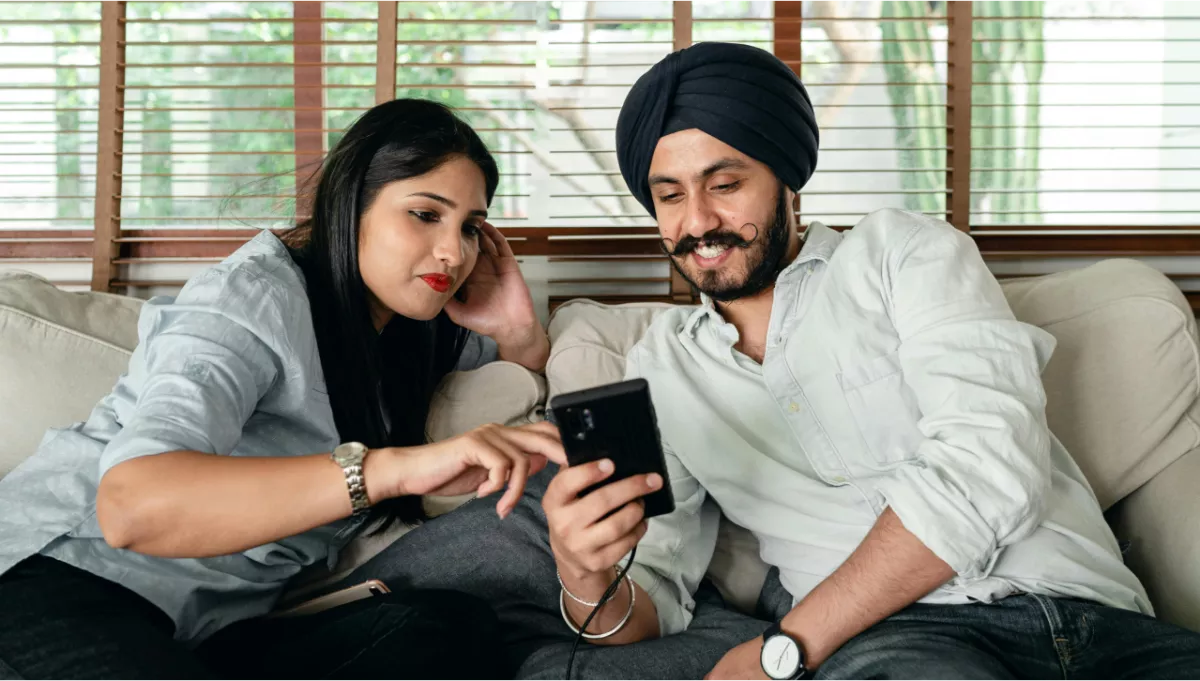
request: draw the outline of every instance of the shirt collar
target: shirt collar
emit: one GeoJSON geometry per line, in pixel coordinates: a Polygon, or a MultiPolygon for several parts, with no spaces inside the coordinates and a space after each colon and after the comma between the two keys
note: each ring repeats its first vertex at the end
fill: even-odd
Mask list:
{"type": "MultiPolygon", "coordinates": [[[[804,264],[817,260],[828,264],[843,237],[842,233],[816,221],[810,223],[803,237],[804,241],[800,252],[795,260],[780,272],[776,281],[795,275],[804,264]]],[[[701,303],[685,322],[684,331],[693,338],[702,320],[710,318],[721,330],[726,322],[713,302],[707,295],[701,294],[701,303]]],[[[730,330],[736,336],[736,329],[730,325],[730,330]]],[[[735,336],[731,342],[737,342],[735,336]]]]}

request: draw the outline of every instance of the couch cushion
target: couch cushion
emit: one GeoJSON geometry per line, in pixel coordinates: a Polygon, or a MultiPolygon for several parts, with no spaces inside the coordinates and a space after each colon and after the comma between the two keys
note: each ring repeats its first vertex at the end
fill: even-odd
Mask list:
{"type": "Polygon", "coordinates": [[[1049,425],[1085,473],[1105,510],[1141,486],[1191,449],[1200,446],[1197,405],[1200,376],[1195,318],[1184,296],[1168,278],[1148,266],[1134,260],[1109,260],[1084,268],[1033,279],[1005,282],[1004,290],[1017,318],[1053,333],[1059,343],[1043,375],[1048,398],[1047,415],[1049,425]]]}
{"type": "Polygon", "coordinates": [[[621,380],[625,370],[625,355],[643,336],[656,315],[672,306],[664,303],[637,303],[611,306],[584,299],[568,301],[556,309],[549,322],[548,329],[552,348],[546,369],[550,397],[560,394],[621,380]]]}
{"type": "Polygon", "coordinates": [[[426,433],[429,441],[440,441],[489,423],[500,423],[508,425],[526,424],[543,420],[542,409],[546,396],[546,383],[544,378],[520,365],[505,361],[495,361],[475,370],[452,373],[444,379],[435,392],[426,426],[426,433]]]}
{"type": "Polygon", "coordinates": [[[0,377],[0,434],[0,478],[33,452],[48,428],[85,420],[100,398],[110,391],[119,375],[125,371],[131,351],[137,341],[137,319],[142,301],[108,294],[63,292],[41,278],[26,272],[0,273],[0,377]]]}
{"type": "MultiPolygon", "coordinates": [[[[486,424],[495,423],[511,426],[523,425],[544,420],[543,404],[546,398],[546,383],[544,378],[515,363],[497,361],[472,371],[458,372],[448,375],[439,386],[432,402],[426,430],[429,441],[434,442],[445,440],[486,424]]],[[[465,495],[457,497],[426,497],[424,501],[425,510],[432,518],[452,510],[475,495],[465,495]]]]}

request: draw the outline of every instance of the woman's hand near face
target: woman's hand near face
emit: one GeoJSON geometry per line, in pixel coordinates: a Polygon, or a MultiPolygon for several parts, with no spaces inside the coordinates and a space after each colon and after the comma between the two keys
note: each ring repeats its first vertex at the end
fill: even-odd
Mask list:
{"type": "Polygon", "coordinates": [[[501,233],[492,225],[484,222],[479,237],[479,257],[474,269],[464,283],[462,288],[466,301],[452,299],[445,305],[445,311],[456,324],[477,333],[491,337],[498,343],[500,359],[516,362],[534,371],[542,371],[549,354],[549,340],[536,315],[530,292],[511,247],[501,233]]]}

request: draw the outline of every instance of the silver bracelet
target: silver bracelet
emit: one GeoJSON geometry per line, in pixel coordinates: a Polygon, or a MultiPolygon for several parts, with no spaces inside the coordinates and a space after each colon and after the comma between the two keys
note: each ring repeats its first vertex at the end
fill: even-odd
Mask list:
{"type": "MultiPolygon", "coordinates": [[[[560,610],[564,621],[572,632],[588,640],[597,640],[610,637],[622,630],[632,616],[636,602],[636,589],[632,577],[627,574],[625,578],[629,585],[631,596],[631,600],[627,611],[622,619],[609,631],[598,634],[581,633],[579,629],[572,621],[567,610],[565,597],[569,593],[564,586],[560,592],[560,610]]],[[[586,605],[585,601],[580,603],[586,605]]]]}
{"type": "Polygon", "coordinates": [[[602,602],[593,602],[585,600],[573,594],[566,586],[561,576],[561,572],[556,568],[556,574],[562,591],[575,602],[588,607],[594,608],[599,606],[602,602]]]}

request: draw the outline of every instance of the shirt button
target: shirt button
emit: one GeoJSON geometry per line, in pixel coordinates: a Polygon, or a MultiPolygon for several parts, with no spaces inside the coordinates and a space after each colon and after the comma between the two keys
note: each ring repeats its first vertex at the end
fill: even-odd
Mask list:
{"type": "Polygon", "coordinates": [[[800,406],[795,402],[791,402],[788,406],[789,411],[795,413],[800,410],[800,406]]]}
{"type": "Polygon", "coordinates": [[[846,482],[846,478],[842,476],[835,476],[831,479],[833,483],[840,484],[841,484],[846,482]]]}

